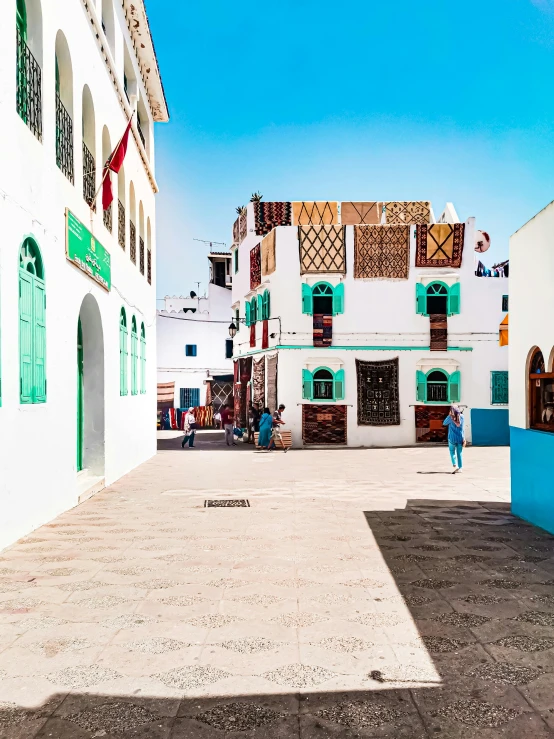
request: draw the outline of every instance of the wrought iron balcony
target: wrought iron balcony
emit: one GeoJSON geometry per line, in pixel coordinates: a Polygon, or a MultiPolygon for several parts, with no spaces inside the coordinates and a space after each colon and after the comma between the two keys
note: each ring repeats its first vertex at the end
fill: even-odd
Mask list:
{"type": "Polygon", "coordinates": [[[17,76],[16,107],[19,115],[39,141],[42,141],[42,127],[41,68],[25,42],[18,28],[17,30],[17,76]]]}
{"type": "Polygon", "coordinates": [[[151,250],[147,250],[147,280],[150,285],[151,283],[151,250]]]}
{"type": "Polygon", "coordinates": [[[73,122],[58,93],[56,93],[56,161],[59,168],[72,183],[74,182],[73,130],[73,122]]]}
{"type": "Polygon", "coordinates": [[[143,238],[139,236],[139,261],[140,273],[144,276],[145,260],[145,247],[143,238]]]}
{"type": "Polygon", "coordinates": [[[136,264],[136,228],[134,223],[130,220],[129,224],[130,236],[130,258],[133,263],[136,264]]]}
{"type": "Polygon", "coordinates": [[[119,199],[118,201],[118,240],[119,244],[124,251],[125,249],[125,209],[123,205],[119,199]]]}
{"type": "Polygon", "coordinates": [[[83,169],[83,197],[88,204],[88,205],[92,207],[96,190],[95,185],[96,181],[95,160],[92,154],[84,142],[82,145],[83,169]]]}
{"type": "Polygon", "coordinates": [[[107,209],[103,211],[103,219],[104,225],[109,232],[112,232],[113,225],[112,210],[113,207],[111,203],[107,209]]]}

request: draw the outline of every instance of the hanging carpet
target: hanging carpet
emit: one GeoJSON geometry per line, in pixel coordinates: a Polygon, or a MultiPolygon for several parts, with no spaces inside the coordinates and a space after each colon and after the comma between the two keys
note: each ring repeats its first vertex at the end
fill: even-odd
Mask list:
{"type": "Polygon", "coordinates": [[[430,314],[430,351],[447,351],[447,316],[444,314],[430,314]]]}
{"type": "Polygon", "coordinates": [[[233,383],[231,379],[227,381],[219,381],[214,378],[214,381],[208,384],[211,388],[211,398],[212,404],[215,410],[219,410],[223,404],[228,404],[232,401],[233,389],[233,383]]]}
{"type": "Polygon", "coordinates": [[[343,405],[319,405],[303,404],[302,409],[302,437],[305,444],[332,445],[347,443],[347,407],[343,405]]]}
{"type": "Polygon", "coordinates": [[[363,225],[354,227],[354,278],[408,279],[409,267],[410,227],[405,225],[363,225]]]}
{"type": "Polygon", "coordinates": [[[448,266],[457,268],[461,267],[464,240],[465,224],[461,223],[454,224],[437,224],[416,226],[416,267],[443,267],[448,266]]]}
{"type": "Polygon", "coordinates": [[[292,207],[290,202],[265,202],[261,201],[254,203],[255,227],[255,233],[262,236],[268,234],[275,228],[279,226],[292,226],[292,207]]]}
{"type": "Polygon", "coordinates": [[[341,202],[341,221],[342,225],[376,224],[381,224],[382,203],[378,202],[341,202]]]}
{"type": "Polygon", "coordinates": [[[448,430],[443,424],[444,419],[448,416],[450,410],[450,406],[439,406],[415,405],[416,442],[422,443],[429,442],[447,442],[448,430]]]}
{"type": "Polygon", "coordinates": [[[253,404],[256,406],[260,406],[265,407],[265,356],[253,362],[253,404]]]}
{"type": "Polygon", "coordinates": [[[251,323],[250,328],[250,337],[249,344],[250,348],[255,348],[256,346],[256,325],[251,323]]]}
{"type": "Polygon", "coordinates": [[[239,382],[234,385],[234,422],[235,426],[243,427],[241,420],[242,391],[242,386],[239,382]]]}
{"type": "Polygon", "coordinates": [[[233,241],[234,245],[239,243],[240,235],[240,231],[239,226],[240,218],[237,218],[234,223],[233,226],[233,241]]]}
{"type": "Polygon", "coordinates": [[[364,425],[383,426],[400,424],[398,372],[399,359],[395,358],[387,361],[368,361],[356,360],[357,381],[358,425],[364,425]]]}
{"type": "Polygon", "coordinates": [[[251,379],[252,373],[252,356],[244,357],[239,359],[239,380],[243,385],[248,383],[251,379]]]}
{"type": "Polygon", "coordinates": [[[385,202],[384,207],[387,224],[428,224],[430,220],[430,202],[426,201],[402,201],[398,202],[385,202]]]}
{"type": "Polygon", "coordinates": [[[261,283],[261,248],[259,243],[250,252],[250,289],[252,290],[257,288],[261,283]]]}
{"type": "Polygon", "coordinates": [[[269,344],[269,333],[268,320],[264,320],[262,324],[262,349],[267,349],[269,344]]]}
{"type": "Polygon", "coordinates": [[[278,360],[278,355],[276,355],[267,358],[266,376],[267,382],[267,405],[272,413],[277,409],[277,382],[278,360]]]}
{"type": "Polygon", "coordinates": [[[240,243],[246,238],[247,234],[247,214],[245,213],[239,216],[239,236],[238,243],[240,243]]]}
{"type": "Polygon", "coordinates": [[[333,319],[332,315],[314,314],[313,317],[313,346],[323,347],[332,345],[332,327],[333,319]]]}
{"type": "Polygon", "coordinates": [[[157,402],[158,410],[173,407],[174,405],[175,382],[170,382],[166,383],[157,383],[157,402]]]}
{"type": "Polygon", "coordinates": [[[329,226],[298,226],[300,253],[300,262],[301,274],[326,272],[346,274],[345,228],[343,226],[331,225],[329,226]]]}
{"type": "Polygon", "coordinates": [[[276,231],[272,230],[269,234],[264,237],[261,243],[261,273],[263,276],[271,274],[276,270],[276,231]]]}
{"type": "Polygon", "coordinates": [[[293,225],[321,225],[338,224],[338,203],[322,201],[316,202],[299,202],[292,202],[293,218],[293,225]]]}

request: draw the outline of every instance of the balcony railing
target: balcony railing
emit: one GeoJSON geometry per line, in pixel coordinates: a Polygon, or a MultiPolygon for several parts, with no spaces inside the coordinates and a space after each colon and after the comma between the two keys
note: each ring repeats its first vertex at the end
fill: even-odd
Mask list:
{"type": "Polygon", "coordinates": [[[145,260],[145,247],[143,238],[139,236],[139,263],[140,273],[144,276],[145,260]]]}
{"type": "Polygon", "coordinates": [[[131,221],[129,222],[130,238],[130,258],[133,263],[136,264],[136,228],[134,223],[131,221]]]}
{"type": "Polygon", "coordinates": [[[113,228],[112,207],[111,203],[107,210],[103,210],[103,223],[107,230],[111,233],[113,228]]]}
{"type": "Polygon", "coordinates": [[[151,283],[151,250],[147,250],[147,280],[150,285],[151,283]]]}
{"type": "Polygon", "coordinates": [[[42,139],[42,110],[41,87],[41,69],[37,61],[29,49],[22,36],[19,29],[17,29],[17,79],[16,104],[17,112],[40,142],[42,139]]]}
{"type": "Polygon", "coordinates": [[[88,204],[88,205],[92,207],[96,192],[95,185],[96,179],[95,160],[92,154],[84,142],[82,145],[83,167],[83,197],[88,204]]]}
{"type": "Polygon", "coordinates": [[[58,93],[56,93],[56,161],[59,168],[72,183],[74,182],[73,130],[73,122],[58,93]]]}
{"type": "Polygon", "coordinates": [[[446,383],[436,383],[429,382],[427,385],[427,400],[437,402],[447,402],[448,398],[448,389],[446,383]]]}
{"type": "Polygon", "coordinates": [[[124,251],[125,249],[125,213],[125,209],[123,205],[119,199],[118,202],[118,240],[119,244],[124,251]]]}

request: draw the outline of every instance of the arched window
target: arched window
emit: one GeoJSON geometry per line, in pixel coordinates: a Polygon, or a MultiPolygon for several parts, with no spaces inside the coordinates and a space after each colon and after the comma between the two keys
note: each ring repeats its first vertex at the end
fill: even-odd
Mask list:
{"type": "Polygon", "coordinates": [[[122,306],[120,314],[120,325],[119,329],[120,343],[120,395],[124,396],[128,394],[127,372],[128,356],[128,346],[127,341],[128,335],[126,313],[124,308],[122,306]]]}
{"type": "Polygon", "coordinates": [[[114,17],[113,4],[112,0],[102,0],[102,27],[107,39],[110,50],[113,56],[115,52],[115,30],[114,17]]]}
{"type": "Polygon", "coordinates": [[[144,241],[145,233],[144,208],[143,207],[142,201],[139,201],[139,266],[140,272],[143,276],[145,273],[145,243],[144,241]]]}
{"type": "Polygon", "coordinates": [[[340,283],[334,287],[328,283],[324,282],[316,283],[313,287],[306,283],[302,283],[302,313],[309,315],[317,314],[330,315],[337,315],[344,312],[344,283],[340,283]]]}
{"type": "Polygon", "coordinates": [[[137,324],[135,316],[132,317],[131,336],[131,394],[135,396],[138,392],[138,345],[137,324]]]}
{"type": "Polygon", "coordinates": [[[40,0],[16,0],[16,57],[17,73],[16,106],[17,112],[38,139],[42,142],[42,97],[41,93],[42,81],[41,77],[42,55],[42,16],[40,4],[40,0]]]}
{"type": "Polygon", "coordinates": [[[140,336],[141,351],[140,362],[141,369],[140,390],[142,394],[146,393],[146,345],[145,328],[144,323],[141,323],[140,336]]]}
{"type": "Polygon", "coordinates": [[[136,251],[137,243],[136,220],[136,201],[134,183],[131,180],[129,191],[129,230],[130,252],[130,259],[136,266],[136,251]]]}
{"type": "Polygon", "coordinates": [[[125,180],[124,166],[122,166],[117,176],[118,184],[118,242],[121,248],[125,251],[126,243],[126,211],[125,213],[126,203],[125,180]]]}
{"type": "Polygon", "coordinates": [[[89,88],[86,84],[83,89],[82,98],[82,156],[83,178],[83,197],[90,207],[92,206],[96,192],[96,139],[94,106],[91,93],[89,88]]]}
{"type": "Polygon", "coordinates": [[[46,302],[43,264],[39,247],[33,239],[28,236],[23,243],[20,250],[19,275],[19,338],[20,360],[20,402],[24,404],[46,403],[46,335],[45,318],[46,302]]]}
{"type": "MultiPolygon", "coordinates": [[[[104,168],[106,163],[109,159],[112,151],[111,138],[107,126],[104,126],[102,132],[102,165],[104,168]]],[[[113,202],[111,202],[107,209],[103,210],[103,223],[106,229],[111,233],[113,229],[113,202]]],[[[114,174],[110,171],[106,172],[103,169],[102,175],[110,178],[112,185],[112,193],[113,191],[113,180],[114,174]]]]}
{"type": "Polygon", "coordinates": [[[312,401],[325,401],[330,402],[344,399],[344,370],[340,369],[334,372],[327,367],[320,367],[312,372],[307,369],[303,369],[302,373],[303,387],[302,398],[312,401]]]}
{"type": "Polygon", "coordinates": [[[258,304],[257,299],[254,295],[250,302],[250,325],[255,324],[258,320],[258,304]]]}
{"type": "Polygon", "coordinates": [[[262,319],[267,321],[270,317],[270,294],[268,290],[265,290],[262,296],[262,319]]]}
{"type": "Polygon", "coordinates": [[[537,348],[534,351],[529,364],[529,427],[545,431],[554,432],[554,373],[546,371],[545,361],[541,350],[537,348]]]}
{"type": "Polygon", "coordinates": [[[455,371],[450,374],[442,369],[435,368],[426,373],[417,370],[416,387],[416,397],[418,402],[431,403],[450,403],[459,402],[460,398],[460,371],[455,371]]]}
{"type": "Polygon", "coordinates": [[[56,99],[56,161],[59,168],[72,183],[74,182],[74,155],[73,110],[73,78],[71,58],[66,38],[62,32],[58,31],[56,38],[55,51],[55,77],[56,99]]]}
{"type": "Polygon", "coordinates": [[[443,282],[435,281],[426,286],[421,283],[416,283],[416,313],[427,316],[432,314],[445,315],[454,315],[460,313],[460,283],[455,283],[449,287],[443,282]]]}
{"type": "Polygon", "coordinates": [[[151,284],[152,278],[152,256],[151,258],[152,247],[151,226],[149,216],[147,219],[147,278],[148,284],[151,284]]]}

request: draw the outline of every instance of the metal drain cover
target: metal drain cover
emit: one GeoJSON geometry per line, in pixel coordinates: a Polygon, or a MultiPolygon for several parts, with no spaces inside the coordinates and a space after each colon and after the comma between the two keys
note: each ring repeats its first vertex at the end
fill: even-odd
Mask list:
{"type": "Polygon", "coordinates": [[[216,499],[212,500],[205,500],[204,507],[250,507],[249,500],[245,499],[216,499]]]}

